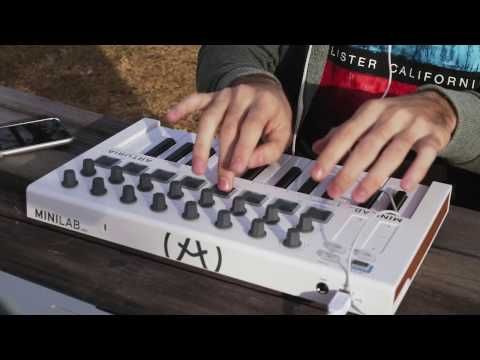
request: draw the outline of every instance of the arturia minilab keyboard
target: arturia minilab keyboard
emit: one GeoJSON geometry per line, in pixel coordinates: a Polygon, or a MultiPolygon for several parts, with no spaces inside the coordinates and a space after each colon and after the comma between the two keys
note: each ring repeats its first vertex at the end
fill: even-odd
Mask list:
{"type": "Polygon", "coordinates": [[[407,193],[400,189],[400,179],[390,178],[379,192],[363,204],[353,204],[349,193],[335,202],[326,195],[326,188],[340,166],[321,183],[312,182],[309,175],[313,160],[284,154],[279,161],[269,166],[248,171],[235,181],[233,190],[227,194],[216,188],[217,143],[212,146],[206,176],[194,176],[190,166],[195,134],[163,127],[158,120],[142,119],[115,135],[29,185],[27,189],[27,216],[31,218],[156,256],[176,261],[281,292],[315,301],[331,292],[343,289],[349,275],[349,287],[353,305],[350,312],[368,314],[391,314],[395,313],[426,255],[449,209],[451,185],[434,182],[429,186],[420,185],[414,192],[407,193]]]}

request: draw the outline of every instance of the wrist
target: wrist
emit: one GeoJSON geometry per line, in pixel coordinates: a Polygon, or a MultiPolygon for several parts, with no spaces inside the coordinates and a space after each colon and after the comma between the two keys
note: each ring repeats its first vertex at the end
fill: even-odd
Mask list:
{"type": "Polygon", "coordinates": [[[458,115],[454,106],[448,97],[437,91],[433,90],[426,90],[421,93],[428,97],[432,100],[440,107],[440,111],[447,123],[447,125],[452,135],[454,133],[457,126],[458,120],[458,115]]]}
{"type": "Polygon", "coordinates": [[[247,75],[238,77],[238,78],[231,82],[230,86],[237,86],[241,84],[250,84],[271,85],[279,87],[281,87],[281,84],[274,78],[265,74],[253,74],[251,75],[247,75]]]}

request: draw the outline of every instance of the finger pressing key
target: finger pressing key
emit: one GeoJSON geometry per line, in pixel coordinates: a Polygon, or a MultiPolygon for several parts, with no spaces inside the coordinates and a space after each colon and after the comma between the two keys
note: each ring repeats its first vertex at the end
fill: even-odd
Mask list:
{"type": "Polygon", "coordinates": [[[220,93],[210,104],[203,113],[200,118],[199,121],[198,131],[192,155],[192,169],[195,174],[199,175],[203,175],[206,170],[208,160],[213,139],[216,131],[219,125],[222,121],[229,104],[228,99],[228,93],[220,93]]]}

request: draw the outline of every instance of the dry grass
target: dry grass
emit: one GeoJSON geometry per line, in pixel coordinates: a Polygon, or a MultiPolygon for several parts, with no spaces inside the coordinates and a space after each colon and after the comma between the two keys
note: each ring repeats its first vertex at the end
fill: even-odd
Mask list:
{"type": "MultiPolygon", "coordinates": [[[[144,115],[160,119],[168,108],[182,98],[195,90],[195,71],[198,46],[125,46],[0,46],[0,84],[100,113],[109,115],[125,121],[135,121],[144,115]]],[[[195,121],[191,118],[182,122],[179,127],[193,129],[195,121]]]]}

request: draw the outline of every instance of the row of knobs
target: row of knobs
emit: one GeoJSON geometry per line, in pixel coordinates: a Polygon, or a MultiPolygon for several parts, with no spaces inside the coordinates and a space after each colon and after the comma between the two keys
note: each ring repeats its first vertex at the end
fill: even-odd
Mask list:
{"type": "MultiPolygon", "coordinates": [[[[248,235],[254,238],[261,238],[266,237],[265,224],[274,225],[280,221],[279,213],[279,209],[273,205],[269,205],[266,209],[264,216],[253,220],[248,235]]],[[[233,198],[231,210],[220,210],[217,214],[215,226],[220,229],[228,229],[232,227],[231,215],[238,216],[243,216],[247,212],[245,199],[240,196],[233,198]]],[[[313,231],[312,217],[302,214],[296,227],[288,230],[287,235],[283,242],[283,245],[290,248],[296,248],[301,246],[300,233],[307,233],[313,231]]],[[[196,220],[200,216],[196,201],[186,201],[182,217],[186,220],[196,220]]],[[[211,188],[202,189],[198,205],[204,208],[210,208],[215,204],[214,193],[211,188]]],[[[150,207],[151,211],[160,212],[164,211],[168,208],[164,193],[155,193],[150,207]]],[[[135,194],[135,189],[133,185],[124,185],[120,199],[121,203],[130,204],[136,202],[137,198],[135,194]]],[[[93,196],[104,196],[107,192],[105,185],[104,179],[99,177],[94,177],[90,191],[93,196]]],[[[176,200],[181,199],[184,195],[181,181],[171,181],[167,195],[171,199],[176,200]]],[[[154,188],[150,174],[141,174],[139,180],[137,189],[143,192],[151,191],[154,188]]],[[[65,170],[62,185],[67,188],[72,188],[78,185],[74,169],[65,170]]],[[[124,182],[123,169],[117,166],[113,166],[108,181],[113,184],[120,184],[124,182]]],[[[84,176],[91,176],[95,175],[96,171],[93,160],[85,159],[81,173],[84,176]]]]}

